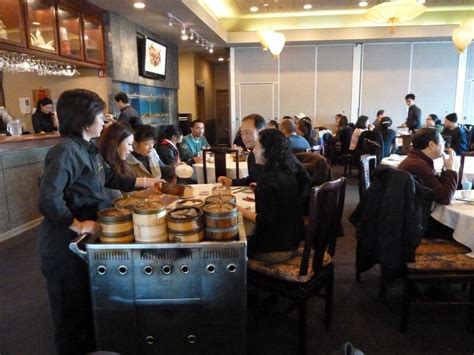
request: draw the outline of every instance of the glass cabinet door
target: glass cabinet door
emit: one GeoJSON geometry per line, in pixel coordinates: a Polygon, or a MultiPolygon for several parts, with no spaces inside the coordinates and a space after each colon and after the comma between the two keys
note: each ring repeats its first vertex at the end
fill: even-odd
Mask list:
{"type": "Polygon", "coordinates": [[[34,48],[34,49],[57,53],[56,27],[53,4],[51,0],[29,0],[25,2],[27,9],[27,19],[28,37],[30,48],[34,48]]]}
{"type": "Polygon", "coordinates": [[[97,63],[103,63],[104,61],[103,31],[103,28],[101,22],[84,16],[83,22],[84,36],[85,60],[97,63]]]}
{"type": "Polygon", "coordinates": [[[25,34],[23,18],[21,7],[21,0],[1,0],[0,11],[0,42],[6,42],[26,46],[25,39],[25,34]]]}
{"type": "Polygon", "coordinates": [[[82,59],[82,39],[80,13],[69,9],[59,4],[57,13],[58,17],[59,37],[59,49],[61,55],[75,58],[82,59]]]}

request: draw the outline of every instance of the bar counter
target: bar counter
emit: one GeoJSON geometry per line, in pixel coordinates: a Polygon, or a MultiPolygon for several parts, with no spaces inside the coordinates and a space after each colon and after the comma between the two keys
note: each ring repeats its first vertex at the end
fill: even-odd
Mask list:
{"type": "Polygon", "coordinates": [[[38,182],[38,178],[42,174],[45,156],[51,147],[60,142],[61,138],[57,132],[52,134],[35,134],[20,136],[0,136],[0,242],[37,225],[40,221],[41,214],[38,212],[37,203],[39,187],[38,182]]]}

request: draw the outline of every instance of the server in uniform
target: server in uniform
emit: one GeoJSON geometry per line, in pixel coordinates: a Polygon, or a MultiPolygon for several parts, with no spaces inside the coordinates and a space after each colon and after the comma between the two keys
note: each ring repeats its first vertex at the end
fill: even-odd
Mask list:
{"type": "Polygon", "coordinates": [[[95,93],[87,90],[77,89],[63,92],[58,101],[57,108],[60,131],[63,141],[49,150],[45,162],[44,173],[39,196],[39,210],[45,217],[41,225],[39,239],[39,251],[41,259],[41,269],[46,279],[51,309],[55,330],[55,338],[58,354],[63,355],[84,354],[95,350],[94,332],[87,266],[80,258],[68,249],[69,242],[80,233],[94,233],[98,231],[96,220],[98,211],[111,205],[104,193],[105,186],[131,192],[136,187],[151,187],[159,180],[121,176],[109,167],[98,153],[97,147],[89,141],[99,136],[104,124],[104,101],[95,93]]]}

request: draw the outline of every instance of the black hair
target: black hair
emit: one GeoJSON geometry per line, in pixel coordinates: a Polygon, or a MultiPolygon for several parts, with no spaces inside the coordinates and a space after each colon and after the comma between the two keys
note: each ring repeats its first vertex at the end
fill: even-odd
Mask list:
{"type": "Polygon", "coordinates": [[[175,135],[176,136],[182,136],[183,134],[179,126],[175,125],[168,125],[165,129],[162,135],[163,137],[169,140],[175,135]]]}
{"type": "Polygon", "coordinates": [[[440,118],[439,120],[439,117],[435,114],[429,114],[428,116],[434,121],[436,126],[441,125],[442,123],[440,118]]]}
{"type": "Polygon", "coordinates": [[[204,121],[203,121],[199,119],[196,119],[192,121],[191,125],[192,129],[195,125],[195,124],[199,123],[203,123],[204,125],[204,121]]]}
{"type": "Polygon", "coordinates": [[[439,132],[434,128],[421,128],[417,130],[416,131],[412,140],[412,145],[414,149],[422,150],[428,147],[430,141],[435,142],[433,143],[439,144],[441,136],[439,132]]]}
{"type": "Polygon", "coordinates": [[[382,109],[380,110],[378,110],[376,115],[378,118],[379,115],[383,115],[384,114],[384,110],[382,109]]]}
{"type": "Polygon", "coordinates": [[[254,127],[258,130],[260,130],[266,127],[265,120],[261,115],[257,114],[252,114],[248,115],[242,119],[242,122],[250,120],[252,120],[254,124],[254,127]]]}
{"type": "Polygon", "coordinates": [[[118,102],[120,101],[126,104],[129,102],[129,99],[126,93],[124,92],[118,92],[114,97],[115,101],[118,102]]]}
{"type": "Polygon", "coordinates": [[[277,129],[279,129],[279,125],[277,121],[275,120],[270,120],[268,123],[268,125],[270,125],[277,129]]]}
{"type": "Polygon", "coordinates": [[[343,128],[347,126],[348,126],[348,118],[346,116],[342,115],[341,115],[337,125],[339,128],[343,128]]]}
{"type": "Polygon", "coordinates": [[[410,100],[415,100],[415,95],[411,93],[409,94],[408,94],[405,96],[405,100],[412,99],[410,100]]]}
{"type": "Polygon", "coordinates": [[[150,125],[141,125],[137,127],[136,127],[134,135],[134,141],[138,143],[149,140],[155,140],[155,129],[150,125]]]}
{"type": "Polygon", "coordinates": [[[57,103],[57,111],[59,123],[59,131],[62,136],[77,136],[82,137],[84,129],[92,125],[95,121],[97,115],[103,112],[106,103],[94,92],[83,89],[74,89],[65,91],[60,96],[57,103]]]}
{"type": "Polygon", "coordinates": [[[140,126],[143,126],[143,122],[140,117],[135,116],[131,116],[129,120],[129,123],[133,130],[137,130],[140,126]]]}
{"type": "Polygon", "coordinates": [[[309,143],[309,141],[313,141],[315,134],[314,130],[311,123],[306,120],[302,119],[300,119],[296,124],[299,129],[303,134],[303,136],[309,143]]]}
{"type": "Polygon", "coordinates": [[[50,98],[46,97],[42,99],[37,101],[36,108],[38,110],[42,109],[41,108],[41,106],[45,106],[51,104],[53,104],[53,102],[50,98]]]}
{"type": "Polygon", "coordinates": [[[369,119],[367,116],[363,115],[360,115],[355,125],[355,128],[364,129],[368,128],[367,127],[367,123],[369,119]]]}
{"type": "Polygon", "coordinates": [[[264,150],[263,155],[265,159],[264,170],[272,170],[283,171],[289,174],[294,174],[296,171],[296,165],[294,156],[289,145],[289,141],[279,130],[271,129],[264,129],[259,132],[259,141],[264,150]]]}

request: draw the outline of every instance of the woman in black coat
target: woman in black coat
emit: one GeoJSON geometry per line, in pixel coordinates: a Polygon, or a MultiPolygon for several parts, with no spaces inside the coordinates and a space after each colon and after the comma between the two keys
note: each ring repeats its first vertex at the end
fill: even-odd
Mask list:
{"type": "Polygon", "coordinates": [[[300,240],[304,237],[304,228],[301,196],[309,185],[309,177],[304,170],[298,169],[298,165],[287,140],[280,131],[273,129],[265,129],[260,131],[253,151],[256,159],[256,164],[263,164],[263,172],[255,190],[256,212],[252,212],[238,205],[239,210],[245,218],[255,222],[257,227],[255,235],[250,237],[248,245],[249,257],[270,262],[283,262],[294,256],[300,240]]]}
{"type": "Polygon", "coordinates": [[[35,113],[32,116],[32,121],[34,132],[37,133],[58,131],[58,121],[56,116],[53,110],[53,103],[51,99],[46,97],[38,101],[37,104],[35,113]]]}
{"type": "Polygon", "coordinates": [[[135,187],[152,187],[158,180],[122,176],[112,170],[98,153],[98,149],[90,140],[99,136],[104,124],[104,102],[96,93],[86,90],[77,89],[63,92],[59,98],[57,108],[62,142],[50,149],[45,160],[44,173],[39,196],[39,210],[44,216],[39,235],[39,251],[41,259],[41,268],[46,280],[54,326],[57,351],[59,355],[81,355],[95,350],[93,325],[87,266],[80,258],[69,250],[68,245],[78,234],[99,232],[96,220],[98,211],[111,205],[104,192],[104,186],[131,192],[135,187]]]}
{"type": "Polygon", "coordinates": [[[384,116],[380,122],[380,132],[382,136],[383,144],[383,154],[382,158],[388,157],[391,154],[396,143],[396,132],[392,129],[390,128],[392,124],[392,121],[390,117],[384,116]]]}

